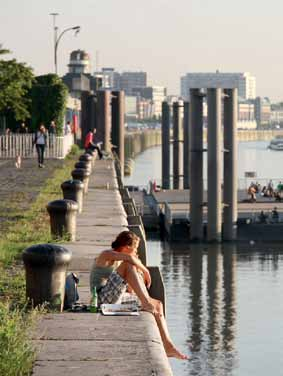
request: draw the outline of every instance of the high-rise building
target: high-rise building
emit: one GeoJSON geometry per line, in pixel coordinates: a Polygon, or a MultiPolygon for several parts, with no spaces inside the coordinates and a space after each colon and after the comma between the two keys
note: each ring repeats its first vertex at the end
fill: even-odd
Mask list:
{"type": "Polygon", "coordinates": [[[147,73],[145,72],[124,72],[120,74],[120,89],[125,91],[126,96],[127,95],[132,95],[133,93],[133,89],[136,88],[143,88],[147,86],[147,73]]]}
{"type": "Polygon", "coordinates": [[[98,72],[95,72],[94,75],[96,77],[100,77],[102,80],[102,86],[103,88],[107,88],[115,90],[119,90],[120,88],[120,74],[117,72],[116,72],[114,68],[104,67],[106,68],[102,68],[102,70],[98,72]]]}
{"type": "Polygon", "coordinates": [[[131,96],[136,95],[133,90],[135,88],[139,88],[137,89],[143,88],[147,86],[147,72],[125,72],[119,73],[113,68],[108,67],[104,67],[100,72],[94,72],[94,76],[102,78],[102,84],[103,88],[106,88],[116,90],[124,90],[125,94],[131,96]]]}
{"type": "Polygon", "coordinates": [[[208,88],[238,88],[238,96],[246,100],[252,99],[256,99],[256,78],[247,72],[241,73],[224,73],[217,71],[214,73],[187,73],[185,76],[181,77],[181,94],[183,98],[188,100],[189,98],[190,89],[195,88],[203,89],[208,88]]]}
{"type": "Polygon", "coordinates": [[[272,103],[271,105],[271,109],[270,122],[273,126],[277,126],[276,127],[280,125],[282,128],[283,124],[283,103],[281,102],[277,103],[272,103]]]}
{"type": "Polygon", "coordinates": [[[264,97],[266,98],[257,97],[254,102],[255,110],[255,116],[258,128],[263,127],[267,127],[270,125],[271,117],[271,104],[269,98],[264,97]]]}
{"type": "Polygon", "coordinates": [[[133,88],[132,91],[133,95],[135,95],[141,99],[144,99],[150,101],[151,105],[151,113],[149,117],[154,117],[158,118],[161,117],[162,111],[162,103],[166,98],[167,91],[165,87],[159,86],[147,86],[149,87],[141,88],[133,88]]]}

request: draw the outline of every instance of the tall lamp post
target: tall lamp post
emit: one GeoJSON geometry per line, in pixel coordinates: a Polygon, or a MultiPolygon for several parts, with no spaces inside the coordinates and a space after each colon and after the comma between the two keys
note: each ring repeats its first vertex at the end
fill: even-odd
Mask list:
{"type": "Polygon", "coordinates": [[[74,26],[76,27],[71,27],[64,30],[61,33],[57,39],[55,45],[54,53],[55,71],[56,75],[58,73],[57,60],[57,55],[58,45],[63,35],[67,32],[73,30],[75,31],[75,36],[80,30],[80,26],[74,26]]]}
{"type": "Polygon", "coordinates": [[[58,46],[61,39],[64,34],[69,31],[75,31],[75,36],[77,35],[80,30],[80,26],[70,27],[65,29],[61,32],[59,36],[57,36],[58,32],[58,28],[56,25],[56,16],[59,14],[57,13],[51,13],[50,15],[54,16],[53,17],[54,38],[54,58],[55,72],[57,75],[58,71],[58,66],[57,61],[58,63],[57,56],[58,46]]]}

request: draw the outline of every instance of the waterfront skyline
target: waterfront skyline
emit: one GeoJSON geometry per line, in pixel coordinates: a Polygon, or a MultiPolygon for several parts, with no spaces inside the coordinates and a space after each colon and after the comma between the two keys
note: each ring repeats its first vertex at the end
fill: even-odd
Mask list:
{"type": "Polygon", "coordinates": [[[280,16],[283,5],[277,0],[271,0],[268,7],[252,1],[248,3],[240,0],[236,3],[228,3],[223,0],[216,0],[212,3],[207,0],[201,2],[180,0],[174,3],[167,0],[145,0],[141,3],[136,1],[124,0],[122,4],[113,0],[106,0],[102,3],[91,0],[84,0],[79,3],[73,0],[60,0],[60,7],[57,0],[47,2],[32,0],[20,2],[13,0],[6,2],[0,0],[1,11],[0,18],[0,43],[13,52],[13,57],[26,62],[34,68],[36,75],[54,71],[53,60],[53,41],[52,18],[49,13],[58,12],[57,24],[62,31],[66,27],[79,25],[83,28],[76,38],[70,32],[63,37],[58,50],[59,75],[66,73],[70,52],[78,48],[86,50],[90,54],[92,61],[92,72],[96,67],[96,51],[99,51],[99,68],[112,65],[117,70],[142,70],[148,72],[150,84],[167,86],[169,94],[178,94],[180,90],[180,77],[188,72],[209,72],[218,69],[223,72],[233,72],[248,71],[257,78],[257,95],[268,96],[273,100],[283,100],[283,88],[278,81],[283,72],[282,63],[283,53],[279,47],[281,43],[280,16]]]}

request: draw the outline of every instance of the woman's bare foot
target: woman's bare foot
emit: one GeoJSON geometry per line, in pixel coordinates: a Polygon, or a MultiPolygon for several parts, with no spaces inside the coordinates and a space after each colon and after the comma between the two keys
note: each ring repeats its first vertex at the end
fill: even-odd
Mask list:
{"type": "Polygon", "coordinates": [[[166,353],[168,357],[172,357],[183,360],[187,360],[190,358],[187,355],[183,354],[178,350],[175,348],[173,344],[171,344],[166,347],[165,348],[166,353]]]}
{"type": "Polygon", "coordinates": [[[152,313],[153,315],[156,314],[157,314],[156,307],[152,304],[148,302],[147,302],[143,304],[142,305],[141,309],[148,312],[152,313]]]}

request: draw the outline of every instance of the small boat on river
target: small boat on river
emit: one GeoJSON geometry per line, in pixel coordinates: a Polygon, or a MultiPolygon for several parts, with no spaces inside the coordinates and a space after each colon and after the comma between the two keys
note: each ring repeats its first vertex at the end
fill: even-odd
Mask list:
{"type": "Polygon", "coordinates": [[[268,148],[272,150],[283,151],[283,136],[279,136],[271,140],[270,144],[269,144],[268,148]]]}

